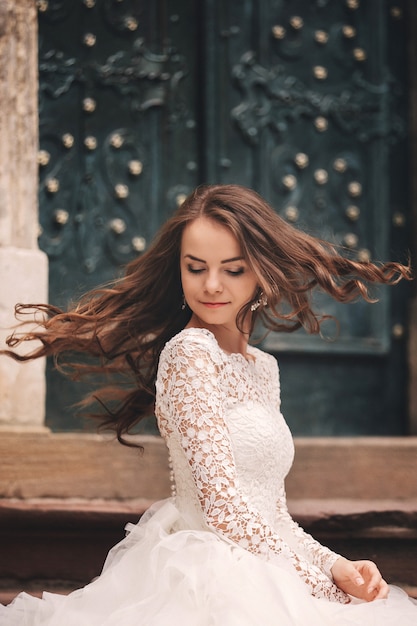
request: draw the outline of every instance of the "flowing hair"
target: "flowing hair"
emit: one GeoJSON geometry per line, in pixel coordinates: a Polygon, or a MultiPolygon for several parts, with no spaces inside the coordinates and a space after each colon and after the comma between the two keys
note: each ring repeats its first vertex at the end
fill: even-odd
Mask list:
{"type": "Polygon", "coordinates": [[[16,316],[29,318],[19,324],[18,329],[36,320],[38,328],[14,333],[6,341],[10,349],[22,343],[33,340],[41,343],[32,352],[22,355],[10,350],[1,351],[19,361],[25,361],[52,355],[58,368],[75,380],[90,375],[101,375],[104,383],[81,403],[86,407],[98,402],[102,409],[99,413],[90,410],[89,415],[100,418],[101,427],[115,431],[119,441],[127,445],[135,445],[124,438],[141,419],[152,414],[155,400],[155,382],[160,353],[167,341],[184,328],[190,320],[192,312],[188,307],[184,308],[180,272],[180,255],[182,235],[187,225],[202,216],[213,220],[229,229],[239,242],[243,257],[256,275],[259,287],[256,299],[263,293],[269,304],[251,312],[252,301],[244,305],[238,314],[237,323],[240,329],[249,316],[252,331],[257,319],[266,329],[281,332],[292,332],[303,326],[308,333],[320,333],[320,322],[327,317],[316,314],[311,306],[311,291],[317,287],[339,302],[350,302],[358,298],[372,302],[368,286],[373,283],[395,284],[403,278],[411,279],[411,268],[396,262],[378,263],[353,261],[346,258],[332,245],[309,235],[288,224],[255,191],[236,185],[201,186],[191,193],[175,213],[161,228],[147,251],[127,265],[124,276],[108,285],[92,290],[66,311],[48,304],[16,304],[16,316]]]}

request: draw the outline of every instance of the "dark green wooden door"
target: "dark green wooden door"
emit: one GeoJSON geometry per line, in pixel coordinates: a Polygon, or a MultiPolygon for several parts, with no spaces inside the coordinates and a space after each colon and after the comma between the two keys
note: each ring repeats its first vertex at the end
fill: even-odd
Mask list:
{"type": "MultiPolygon", "coordinates": [[[[397,259],[407,247],[408,206],[406,171],[407,22],[402,2],[345,0],[159,0],[151,3],[137,0],[63,0],[39,2],[40,28],[40,166],[41,246],[50,256],[50,301],[59,304],[114,275],[122,264],[143,251],[158,226],[192,187],[201,182],[238,183],[253,187],[270,200],[284,218],[306,230],[345,246],[348,254],[358,258],[397,259]]],[[[303,335],[269,335],[263,347],[277,355],[281,366],[284,412],[295,434],[400,434],[406,432],[406,287],[380,291],[378,305],[355,304],[342,307],[317,294],[317,306],[340,319],[340,333],[336,342],[303,335]]],[[[68,405],[80,395],[73,386],[48,368],[48,422],[55,430],[80,428],[68,405]]],[[[324,329],[331,336],[334,328],[324,329]]]]}

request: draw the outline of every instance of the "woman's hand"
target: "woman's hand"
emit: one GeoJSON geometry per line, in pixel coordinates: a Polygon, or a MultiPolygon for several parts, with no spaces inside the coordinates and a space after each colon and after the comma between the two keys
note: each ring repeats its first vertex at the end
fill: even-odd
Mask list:
{"type": "Polygon", "coordinates": [[[378,599],[387,598],[389,591],[388,585],[381,575],[376,565],[371,561],[364,560],[358,561],[350,561],[341,556],[335,563],[331,570],[334,582],[341,590],[350,595],[369,602],[378,599]]]}

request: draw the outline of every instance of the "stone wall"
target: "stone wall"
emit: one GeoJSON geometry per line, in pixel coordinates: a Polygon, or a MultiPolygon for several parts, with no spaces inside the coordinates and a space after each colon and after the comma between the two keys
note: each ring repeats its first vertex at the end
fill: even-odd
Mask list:
{"type": "MultiPolygon", "coordinates": [[[[11,332],[7,329],[14,323],[13,314],[15,302],[45,302],[47,298],[47,284],[48,276],[46,256],[37,248],[38,219],[37,192],[38,111],[37,102],[38,84],[37,61],[37,18],[36,3],[32,0],[0,0],[0,230],[0,345],[4,347],[4,339],[11,332]]],[[[45,386],[44,363],[38,362],[22,366],[4,357],[0,357],[0,425],[7,428],[24,427],[38,428],[43,426],[45,386]]]]}

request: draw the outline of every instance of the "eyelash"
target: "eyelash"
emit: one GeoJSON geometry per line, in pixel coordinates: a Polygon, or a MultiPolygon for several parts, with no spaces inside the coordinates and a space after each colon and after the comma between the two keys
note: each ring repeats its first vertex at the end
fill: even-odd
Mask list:
{"type": "MultiPolygon", "coordinates": [[[[245,272],[244,268],[241,268],[237,270],[226,270],[226,273],[230,275],[231,276],[236,277],[241,275],[245,272]]],[[[193,268],[190,266],[186,267],[190,273],[195,274],[201,274],[204,270],[204,268],[198,269],[193,268]]]]}

